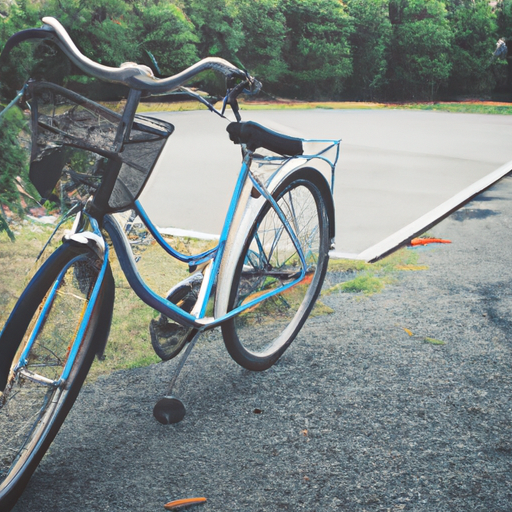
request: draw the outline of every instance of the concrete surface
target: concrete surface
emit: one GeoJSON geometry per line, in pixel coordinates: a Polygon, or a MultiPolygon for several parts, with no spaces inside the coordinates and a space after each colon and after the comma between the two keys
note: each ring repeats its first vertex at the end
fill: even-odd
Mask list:
{"type": "MultiPolygon", "coordinates": [[[[512,116],[461,114],[420,111],[392,110],[318,110],[242,111],[243,120],[253,120],[283,133],[311,138],[342,138],[342,150],[337,172],[335,192],[337,236],[336,250],[340,255],[357,256],[423,216],[512,159],[512,116]]],[[[171,227],[211,234],[219,234],[240,164],[240,149],[230,142],[225,131],[226,122],[214,114],[204,111],[174,113],[159,113],[158,116],[175,124],[176,130],[170,139],[141,199],[149,215],[159,227],[171,227]]]]}

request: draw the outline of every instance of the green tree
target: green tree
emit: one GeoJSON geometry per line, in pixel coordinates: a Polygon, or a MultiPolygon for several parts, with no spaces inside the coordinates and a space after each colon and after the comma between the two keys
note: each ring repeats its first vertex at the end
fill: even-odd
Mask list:
{"type": "Polygon", "coordinates": [[[497,2],[496,8],[497,24],[498,25],[499,37],[508,39],[512,39],[512,0],[501,0],[497,2]]]}
{"type": "Polygon", "coordinates": [[[452,66],[449,84],[449,92],[457,94],[490,94],[495,87],[495,78],[490,69],[492,52],[498,39],[496,17],[487,0],[460,0],[447,3],[449,11],[449,19],[453,35],[453,43],[450,55],[452,66]]]}
{"type": "Polygon", "coordinates": [[[235,62],[237,53],[243,45],[245,39],[242,22],[238,17],[237,1],[233,0],[184,0],[184,10],[196,28],[199,33],[198,52],[201,58],[212,56],[224,58],[235,62]]]}
{"type": "Polygon", "coordinates": [[[286,18],[287,34],[284,55],[289,70],[282,90],[297,97],[308,98],[331,98],[339,96],[343,89],[346,80],[352,72],[352,62],[349,39],[352,29],[352,24],[345,5],[339,0],[282,0],[283,10],[286,18]]]}
{"type": "Polygon", "coordinates": [[[5,218],[3,209],[5,205],[13,212],[23,216],[20,192],[18,188],[19,183],[18,178],[23,183],[28,183],[28,162],[27,153],[20,141],[20,135],[24,130],[26,123],[23,112],[17,107],[12,107],[4,113],[2,118],[0,118],[0,232],[6,231],[13,241],[14,237],[5,218]]]}
{"type": "Polygon", "coordinates": [[[196,47],[199,41],[193,24],[179,7],[168,1],[156,1],[154,2],[146,2],[146,6],[136,5],[134,9],[134,25],[131,33],[135,41],[139,41],[139,60],[144,58],[141,52],[148,51],[155,57],[162,74],[167,76],[178,72],[191,65],[199,59],[196,47]]]}
{"type": "Polygon", "coordinates": [[[347,4],[350,15],[353,19],[354,31],[350,37],[353,59],[353,72],[349,82],[350,93],[358,99],[367,100],[372,100],[377,96],[382,95],[386,82],[386,74],[388,66],[387,55],[391,39],[391,24],[389,20],[389,0],[349,0],[347,4]]]}
{"type": "Polygon", "coordinates": [[[499,37],[505,40],[508,48],[508,53],[504,58],[494,61],[493,65],[493,69],[498,77],[499,87],[500,92],[506,92],[509,96],[512,92],[512,0],[502,0],[497,3],[496,10],[498,30],[498,37],[499,37]]]}
{"type": "Polygon", "coordinates": [[[244,38],[238,55],[242,64],[254,74],[263,80],[265,90],[271,91],[273,85],[278,84],[288,68],[283,56],[283,50],[286,39],[286,19],[281,9],[279,0],[240,0],[237,4],[237,11],[236,16],[242,23],[244,38]]]}
{"type": "MultiPolygon", "coordinates": [[[[0,95],[3,100],[10,100],[16,95],[16,91],[20,89],[29,76],[29,70],[33,63],[33,45],[26,43],[12,50],[11,55],[7,62],[2,63],[0,70],[1,81],[0,82],[0,95]]],[[[19,31],[28,27],[38,26],[39,22],[39,12],[28,0],[21,0],[17,3],[10,3],[4,6],[2,14],[3,17],[0,22],[0,45],[2,49],[10,36],[19,31]]]]}
{"type": "Polygon", "coordinates": [[[125,2],[116,0],[59,0],[48,0],[43,12],[58,19],[68,32],[80,51],[93,60],[106,65],[117,66],[123,62],[133,60],[136,55],[137,45],[130,32],[128,20],[130,15],[130,6],[125,2]]]}
{"type": "MultiPolygon", "coordinates": [[[[199,58],[214,57],[223,58],[242,68],[244,66],[238,59],[238,53],[245,43],[245,38],[242,23],[238,16],[237,0],[183,0],[183,8],[186,15],[194,25],[198,37],[197,52],[199,58]]],[[[215,72],[207,72],[198,77],[197,84],[209,92],[221,96],[226,92],[225,80],[215,72]]]]}
{"type": "Polygon", "coordinates": [[[389,68],[390,94],[394,97],[402,99],[426,99],[433,100],[438,88],[449,79],[451,68],[451,63],[449,55],[452,42],[452,35],[447,18],[447,12],[444,3],[438,0],[390,0],[389,11],[393,34],[390,52],[389,68]]]}

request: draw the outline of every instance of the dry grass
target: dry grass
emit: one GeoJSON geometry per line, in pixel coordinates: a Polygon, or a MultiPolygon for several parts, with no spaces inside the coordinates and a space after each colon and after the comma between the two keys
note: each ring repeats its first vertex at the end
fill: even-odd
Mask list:
{"type": "MultiPolygon", "coordinates": [[[[138,298],[127,283],[113,250],[111,253],[111,263],[116,285],[116,296],[113,321],[104,360],[94,362],[89,378],[95,379],[100,375],[123,369],[148,365],[160,361],[152,350],[148,325],[157,313],[138,298]]],[[[52,227],[26,222],[16,229],[16,242],[11,242],[5,233],[0,233],[0,326],[4,323],[16,299],[25,287],[36,257],[52,231],[52,227]]],[[[327,289],[324,294],[347,292],[366,295],[379,292],[396,278],[397,272],[407,270],[421,270],[425,268],[417,265],[417,255],[412,251],[404,249],[374,264],[351,260],[331,260],[328,267],[331,272],[356,272],[356,277],[327,289]]],[[[138,260],[138,269],[148,286],[164,297],[170,287],[188,275],[188,266],[169,257],[151,237],[140,238],[139,231],[132,241],[144,242],[135,244],[134,252],[138,260]]],[[[201,252],[212,246],[214,242],[174,238],[169,241],[181,251],[187,253],[201,252]]],[[[319,301],[312,312],[313,316],[329,314],[334,311],[319,301]]],[[[59,243],[66,225],[54,239],[54,247],[59,243]]]]}
{"type": "MultiPolygon", "coordinates": [[[[323,109],[332,110],[355,109],[408,109],[463,113],[494,114],[512,114],[512,104],[508,103],[472,100],[456,102],[435,102],[401,103],[355,102],[336,102],[332,101],[314,102],[280,99],[271,100],[255,99],[246,100],[242,98],[239,102],[242,110],[300,110],[323,109]]],[[[194,100],[175,102],[146,102],[139,104],[138,113],[155,112],[172,112],[202,110],[206,111],[207,107],[194,100]]],[[[107,107],[119,112],[124,108],[125,101],[102,103],[107,107]]],[[[223,106],[218,102],[215,107],[220,110],[223,106]]]]}
{"type": "MultiPolygon", "coordinates": [[[[116,296],[113,321],[104,360],[95,362],[88,378],[96,379],[99,375],[122,369],[148,365],[160,361],[152,350],[149,333],[149,321],[158,314],[138,298],[128,284],[121,270],[114,251],[110,252],[110,260],[116,284],[116,296]]],[[[35,269],[35,260],[52,231],[52,227],[26,222],[15,229],[17,241],[11,242],[5,233],[0,233],[0,327],[4,324],[11,310],[35,269]]],[[[139,259],[138,270],[148,285],[163,297],[170,287],[188,275],[188,266],[171,258],[153,241],[147,238],[148,242],[136,245],[134,252],[139,259]]],[[[172,244],[184,253],[201,252],[211,246],[212,241],[201,241],[185,239],[171,239],[172,244]]],[[[60,242],[64,227],[54,239],[54,247],[60,242]]]]}
{"type": "Polygon", "coordinates": [[[394,283],[400,271],[416,271],[425,270],[429,267],[422,265],[418,265],[418,254],[412,250],[403,248],[375,263],[370,264],[359,260],[349,260],[343,259],[329,261],[329,271],[336,273],[349,274],[352,278],[339,283],[323,291],[322,295],[328,295],[334,293],[354,293],[366,296],[381,292],[385,286],[394,283]]]}

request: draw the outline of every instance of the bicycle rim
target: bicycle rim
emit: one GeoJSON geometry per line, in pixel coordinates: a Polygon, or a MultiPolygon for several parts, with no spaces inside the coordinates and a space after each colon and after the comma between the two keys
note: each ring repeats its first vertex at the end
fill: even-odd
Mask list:
{"type": "Polygon", "coordinates": [[[11,364],[7,375],[1,375],[0,394],[0,505],[6,502],[8,506],[15,501],[56,433],[76,396],[93,357],[87,349],[91,332],[87,332],[68,379],[63,383],[51,384],[59,381],[67,362],[98,276],[97,263],[90,253],[77,257],[76,252],[69,251],[64,256],[65,262],[57,260],[36,275],[19,301],[0,336],[0,359],[10,358],[11,364]],[[89,360],[84,374],[77,378],[78,372],[85,359],[89,360]],[[21,369],[17,368],[23,356],[26,362],[21,369]],[[12,356],[12,345],[17,345],[16,354],[12,356]]]}
{"type": "Polygon", "coordinates": [[[250,307],[223,326],[223,332],[228,350],[234,359],[244,367],[255,370],[266,369],[274,363],[295,337],[312,309],[323,281],[328,259],[328,219],[321,191],[311,179],[292,178],[289,182],[284,184],[275,196],[278,204],[289,221],[299,241],[306,262],[305,275],[299,280],[303,266],[295,245],[275,210],[267,204],[258,215],[235,272],[230,301],[230,310],[245,305],[270,292],[280,292],[250,307]],[[294,286],[286,287],[295,282],[294,286]]]}

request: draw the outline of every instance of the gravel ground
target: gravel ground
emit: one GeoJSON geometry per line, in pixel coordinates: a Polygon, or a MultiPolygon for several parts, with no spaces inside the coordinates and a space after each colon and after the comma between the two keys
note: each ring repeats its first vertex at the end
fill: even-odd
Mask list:
{"type": "MultiPolygon", "coordinates": [[[[231,361],[218,336],[205,337],[195,349],[181,377],[178,391],[188,409],[183,423],[163,427],[152,418],[152,407],[164,392],[175,361],[111,375],[85,387],[69,417],[14,511],[18,512],[159,511],[171,499],[198,496],[208,497],[207,504],[188,509],[220,512],[287,511],[512,511],[512,427],[511,376],[512,244],[512,178],[506,179],[431,230],[454,243],[421,249],[420,263],[428,266],[428,270],[400,273],[397,283],[366,299],[347,294],[332,295],[323,300],[337,312],[327,317],[312,318],[279,363],[264,373],[249,373],[231,361]],[[433,344],[424,338],[437,339],[445,344],[433,344]]],[[[328,275],[328,284],[338,276],[328,275]]]]}

